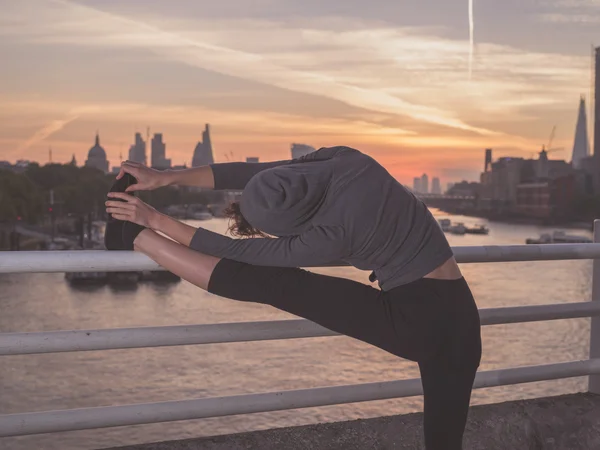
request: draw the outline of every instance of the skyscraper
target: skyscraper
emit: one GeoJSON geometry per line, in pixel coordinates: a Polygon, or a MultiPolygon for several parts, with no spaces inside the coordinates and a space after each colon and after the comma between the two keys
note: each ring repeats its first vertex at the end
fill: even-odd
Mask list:
{"type": "Polygon", "coordinates": [[[152,139],[151,144],[151,153],[152,159],[151,164],[152,168],[163,170],[171,167],[171,160],[166,158],[166,143],[163,142],[163,137],[162,133],[156,133],[152,139]]]}
{"type": "Polygon", "coordinates": [[[485,155],[484,172],[488,172],[491,170],[492,160],[492,150],[493,149],[489,148],[485,150],[485,155]]]}
{"type": "Polygon", "coordinates": [[[420,182],[421,184],[421,178],[419,177],[415,177],[413,180],[413,192],[416,193],[420,193],[421,191],[421,187],[420,182]]]}
{"type": "Polygon", "coordinates": [[[317,150],[313,147],[309,145],[303,144],[293,143],[291,146],[291,155],[292,159],[296,159],[300,157],[316,151],[317,150]]]}
{"type": "Polygon", "coordinates": [[[595,56],[595,71],[594,94],[593,124],[592,128],[594,133],[593,138],[593,155],[592,160],[593,168],[591,169],[586,167],[593,181],[593,190],[596,195],[600,194],[600,47],[596,47],[594,50],[595,56]]]}
{"type": "Polygon", "coordinates": [[[442,193],[441,190],[441,185],[440,180],[438,177],[434,177],[432,180],[431,191],[432,194],[440,195],[442,193]]]}
{"type": "Polygon", "coordinates": [[[581,95],[579,106],[578,116],[576,125],[572,155],[572,163],[574,168],[579,169],[581,168],[582,161],[589,155],[589,145],[587,127],[587,120],[585,104],[585,98],[581,95]]]}
{"type": "Polygon", "coordinates": [[[427,174],[423,174],[421,177],[420,183],[421,193],[428,194],[429,192],[429,181],[428,176],[427,174]]]}
{"type": "Polygon", "coordinates": [[[213,151],[211,142],[210,133],[210,125],[206,123],[205,128],[202,134],[202,140],[198,142],[194,150],[194,153],[192,161],[192,167],[205,166],[214,163],[213,151]]]}
{"type": "Polygon", "coordinates": [[[595,47],[595,79],[594,112],[594,123],[593,127],[594,133],[594,155],[596,155],[597,159],[600,160],[600,47],[595,47]]]}
{"type": "Polygon", "coordinates": [[[146,144],[142,137],[140,133],[135,133],[135,143],[130,147],[129,151],[129,155],[128,159],[132,161],[147,165],[146,144]]]}

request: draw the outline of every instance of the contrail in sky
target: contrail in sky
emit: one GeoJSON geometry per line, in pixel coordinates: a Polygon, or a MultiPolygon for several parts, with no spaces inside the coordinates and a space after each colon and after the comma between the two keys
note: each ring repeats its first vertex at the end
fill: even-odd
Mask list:
{"type": "Polygon", "coordinates": [[[18,152],[21,152],[42,141],[51,135],[60,130],[81,116],[77,113],[72,113],[64,119],[60,119],[54,120],[48,124],[38,130],[18,148],[18,152]]]}
{"type": "Polygon", "coordinates": [[[469,66],[468,71],[469,69],[469,81],[471,81],[472,73],[473,56],[474,48],[474,27],[473,4],[473,0],[468,0],[468,4],[469,26],[469,41],[470,39],[469,48],[469,63],[468,61],[469,66]]]}

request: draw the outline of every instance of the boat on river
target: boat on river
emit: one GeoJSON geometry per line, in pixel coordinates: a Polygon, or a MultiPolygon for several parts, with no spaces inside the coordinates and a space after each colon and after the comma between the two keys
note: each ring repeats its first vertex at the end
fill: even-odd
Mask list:
{"type": "Polygon", "coordinates": [[[467,227],[465,227],[464,223],[460,222],[455,224],[450,227],[449,232],[456,235],[463,235],[466,233],[467,227]]]}
{"type": "Polygon", "coordinates": [[[485,235],[489,234],[489,229],[484,225],[476,225],[472,227],[466,227],[465,232],[465,233],[470,234],[485,235]]]}
{"type": "Polygon", "coordinates": [[[108,274],[105,272],[65,272],[65,278],[69,283],[74,284],[105,284],[107,280],[108,274]]]}
{"type": "Polygon", "coordinates": [[[526,244],[545,244],[568,243],[572,244],[575,243],[593,243],[592,239],[584,236],[567,234],[563,231],[554,231],[552,234],[546,233],[540,235],[539,238],[530,238],[526,239],[526,244]]]}
{"type": "Polygon", "coordinates": [[[438,222],[441,228],[444,232],[449,232],[451,227],[451,220],[446,218],[444,219],[439,219],[438,222]]]}

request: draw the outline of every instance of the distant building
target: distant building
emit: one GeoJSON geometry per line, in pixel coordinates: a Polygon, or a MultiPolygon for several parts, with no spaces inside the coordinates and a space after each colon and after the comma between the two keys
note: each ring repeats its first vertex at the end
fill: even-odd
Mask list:
{"type": "Polygon", "coordinates": [[[416,193],[420,193],[421,191],[421,178],[419,177],[415,177],[413,180],[413,192],[416,193]]]}
{"type": "Polygon", "coordinates": [[[208,165],[214,163],[214,159],[212,146],[210,134],[210,125],[206,123],[205,128],[202,134],[202,140],[198,142],[194,150],[192,162],[192,167],[196,167],[208,165]]]}
{"type": "Polygon", "coordinates": [[[258,163],[259,161],[259,157],[247,157],[246,160],[247,163],[258,163]]]}
{"type": "Polygon", "coordinates": [[[521,215],[542,219],[552,218],[567,218],[571,212],[577,190],[576,182],[576,178],[574,174],[569,175],[546,180],[519,184],[517,187],[517,194],[516,211],[521,215]]]}
{"type": "Polygon", "coordinates": [[[100,146],[99,137],[96,133],[95,143],[93,147],[91,147],[88,153],[88,157],[85,163],[85,167],[93,167],[106,173],[109,171],[109,163],[108,163],[105,150],[100,146]]]}
{"type": "Polygon", "coordinates": [[[0,170],[12,170],[12,164],[8,161],[0,161],[0,170]]]}
{"type": "Polygon", "coordinates": [[[293,143],[291,146],[291,155],[292,159],[296,159],[316,151],[317,150],[313,147],[309,145],[303,144],[293,143]]]}
{"type": "Polygon", "coordinates": [[[420,192],[424,194],[428,194],[429,192],[429,179],[427,174],[423,174],[421,177],[420,186],[420,192]]]}
{"type": "Polygon", "coordinates": [[[515,212],[522,214],[531,204],[531,214],[541,217],[549,211],[553,214],[557,214],[560,209],[559,195],[554,192],[557,186],[562,186],[569,190],[572,182],[573,186],[583,184],[576,175],[572,165],[562,160],[549,160],[547,150],[541,150],[537,159],[530,159],[507,157],[500,158],[489,166],[488,149],[486,155],[484,171],[481,175],[481,189],[479,193],[478,204],[480,208],[492,210],[498,213],[509,212],[515,212]]]}
{"type": "Polygon", "coordinates": [[[595,193],[600,195],[600,47],[595,47],[595,62],[594,103],[594,115],[593,113],[594,121],[593,128],[594,132],[593,141],[593,154],[595,158],[595,169],[593,179],[595,193]]]}
{"type": "Polygon", "coordinates": [[[182,170],[187,169],[187,164],[184,163],[183,165],[177,165],[172,167],[173,170],[182,170]]]}
{"type": "Polygon", "coordinates": [[[492,160],[492,149],[490,148],[486,149],[485,152],[484,171],[484,172],[488,172],[491,170],[492,160]]]}
{"type": "Polygon", "coordinates": [[[573,174],[573,169],[572,165],[563,160],[549,160],[547,150],[543,150],[539,153],[538,160],[532,160],[535,167],[535,176],[539,179],[554,179],[573,174]]]}
{"type": "Polygon", "coordinates": [[[431,187],[431,193],[437,195],[441,195],[442,192],[441,187],[440,179],[438,177],[434,177],[432,180],[431,187]]]}
{"type": "Polygon", "coordinates": [[[171,168],[171,160],[166,158],[166,143],[163,142],[163,137],[162,133],[156,133],[152,139],[151,144],[151,152],[152,160],[151,164],[152,168],[162,170],[171,168]]]}
{"type": "Polygon", "coordinates": [[[596,171],[596,155],[591,155],[581,160],[581,169],[577,172],[579,172],[578,183],[578,188],[580,193],[586,195],[593,195],[595,187],[594,186],[594,182],[597,176],[596,171]]]}
{"type": "Polygon", "coordinates": [[[31,161],[27,160],[17,160],[17,161],[13,167],[13,171],[20,173],[24,172],[32,163],[31,161]]]}
{"type": "Polygon", "coordinates": [[[574,168],[578,169],[582,168],[582,162],[588,155],[589,157],[590,150],[588,138],[586,110],[584,96],[581,96],[580,101],[578,115],[575,132],[572,154],[572,164],[574,168]]]}
{"type": "Polygon", "coordinates": [[[130,147],[128,159],[131,161],[137,162],[142,164],[147,165],[146,144],[142,137],[140,133],[135,133],[135,143],[130,147]]]}
{"type": "Polygon", "coordinates": [[[479,206],[491,208],[491,199],[493,198],[492,167],[493,163],[492,154],[492,148],[487,148],[489,149],[485,149],[484,170],[480,176],[480,180],[481,188],[480,192],[482,199],[483,204],[480,204],[479,206]]]}
{"type": "Polygon", "coordinates": [[[446,193],[447,193],[454,187],[455,183],[453,182],[448,182],[447,184],[446,193]]]}
{"type": "Polygon", "coordinates": [[[77,163],[76,158],[74,153],[72,156],[72,158],[69,164],[76,167],[77,165],[77,163]]]}
{"type": "Polygon", "coordinates": [[[522,183],[523,179],[522,173],[527,163],[524,158],[518,158],[504,157],[492,163],[491,180],[491,193],[492,199],[502,205],[506,206],[515,204],[517,199],[517,186],[522,183]]]}
{"type": "Polygon", "coordinates": [[[461,181],[462,182],[452,184],[452,185],[448,190],[446,195],[461,197],[478,197],[481,186],[480,183],[475,182],[461,181]]]}

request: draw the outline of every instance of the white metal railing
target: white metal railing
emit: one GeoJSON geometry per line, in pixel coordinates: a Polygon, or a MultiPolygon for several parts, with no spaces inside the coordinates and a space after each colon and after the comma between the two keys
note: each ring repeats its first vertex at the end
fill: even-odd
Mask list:
{"type": "MultiPolygon", "coordinates": [[[[0,437],[162,422],[291,409],[404,397],[423,394],[419,378],[405,380],[199,399],[70,410],[0,415],[0,437]]],[[[590,360],[478,372],[474,387],[478,388],[589,375],[589,391],[600,394],[600,221],[595,221],[594,244],[578,244],[458,247],[452,248],[459,263],[560,260],[565,259],[594,259],[592,301],[588,302],[485,309],[480,310],[482,325],[487,325],[585,317],[592,317],[590,360]]],[[[332,336],[337,334],[307,320],[284,320],[280,321],[96,330],[82,330],[29,333],[0,333],[0,355],[12,355],[219,343],[332,336]]],[[[54,252],[0,252],[0,273],[163,270],[142,254],[129,252],[75,251],[54,252]]]]}
{"type": "MultiPolygon", "coordinates": [[[[117,349],[242,342],[334,336],[339,334],[312,322],[303,319],[289,320],[170,326],[111,329],[79,330],[19,333],[0,333],[0,355],[16,355],[117,349]]],[[[490,325],[600,316],[600,302],[582,302],[529,306],[480,309],[481,325],[490,325]]]]}
{"type": "MultiPolygon", "coordinates": [[[[13,436],[88,429],[195,419],[313,407],[423,395],[420,378],[402,380],[263,393],[129,405],[28,413],[0,416],[0,436],[13,436]]],[[[474,389],[530,382],[600,374],[600,359],[572,362],[479,372],[475,381],[474,389]]]]}
{"type": "MultiPolygon", "coordinates": [[[[44,251],[0,252],[0,273],[22,273],[83,272],[101,271],[105,272],[126,271],[165,270],[146,256],[137,252],[117,251],[81,250],[79,251],[44,251]]],[[[484,263],[561,260],[593,259],[600,257],[600,242],[591,244],[523,245],[501,246],[464,246],[452,247],[458,263],[484,263]]]]}

